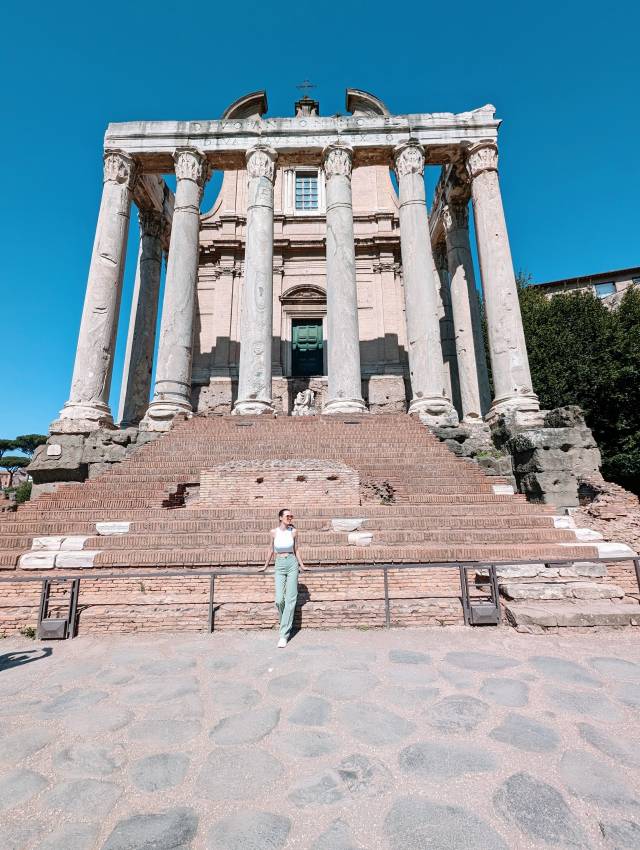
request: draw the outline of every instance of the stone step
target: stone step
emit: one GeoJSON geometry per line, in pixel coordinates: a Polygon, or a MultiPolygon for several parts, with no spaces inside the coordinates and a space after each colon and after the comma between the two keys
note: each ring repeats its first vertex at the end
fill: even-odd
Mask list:
{"type": "Polygon", "coordinates": [[[630,626],[640,626],[640,605],[602,600],[595,601],[527,603],[521,602],[510,602],[504,608],[507,621],[519,631],[524,633],[551,631],[557,632],[566,629],[580,629],[600,627],[609,627],[620,628],[630,626]]]}

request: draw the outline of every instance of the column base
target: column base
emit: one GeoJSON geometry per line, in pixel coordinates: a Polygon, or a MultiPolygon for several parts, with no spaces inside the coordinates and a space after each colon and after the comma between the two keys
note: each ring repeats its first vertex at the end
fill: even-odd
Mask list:
{"type": "Polygon", "coordinates": [[[414,397],[411,401],[408,411],[409,415],[417,415],[424,424],[431,426],[457,426],[459,422],[458,415],[454,407],[448,399],[440,397],[414,397]]]}
{"type": "Polygon", "coordinates": [[[53,421],[50,426],[50,433],[73,434],[89,433],[101,429],[116,429],[109,405],[102,403],[67,402],[60,413],[59,419],[53,421]]]}
{"type": "Polygon", "coordinates": [[[232,411],[232,415],[262,415],[275,413],[275,407],[271,401],[254,399],[237,400],[232,411]]]}
{"type": "Polygon", "coordinates": [[[494,399],[490,408],[485,417],[485,421],[492,427],[501,416],[513,417],[514,415],[520,418],[524,417],[526,419],[531,418],[533,428],[540,417],[540,405],[539,400],[536,394],[532,392],[494,399]]]}
{"type": "Polygon", "coordinates": [[[322,415],[361,414],[366,414],[369,412],[363,400],[364,399],[349,399],[338,398],[327,401],[323,408],[322,415]]]}
{"type": "Polygon", "coordinates": [[[182,414],[188,417],[192,415],[192,409],[190,404],[185,401],[152,401],[144,417],[140,422],[139,427],[140,431],[165,431],[170,429],[176,416],[182,414]]]}

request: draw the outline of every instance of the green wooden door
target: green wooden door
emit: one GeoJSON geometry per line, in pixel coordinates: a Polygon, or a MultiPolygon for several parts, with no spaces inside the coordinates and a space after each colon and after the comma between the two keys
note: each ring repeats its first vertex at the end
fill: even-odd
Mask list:
{"type": "Polygon", "coordinates": [[[322,320],[315,320],[293,319],[292,324],[292,375],[297,377],[302,376],[317,376],[323,374],[323,337],[322,320]]]}

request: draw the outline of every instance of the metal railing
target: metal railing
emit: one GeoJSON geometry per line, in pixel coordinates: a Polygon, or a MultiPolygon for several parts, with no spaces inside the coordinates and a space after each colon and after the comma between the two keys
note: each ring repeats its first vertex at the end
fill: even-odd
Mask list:
{"type": "MultiPolygon", "coordinates": [[[[389,561],[382,563],[339,565],[310,567],[305,572],[310,574],[329,573],[372,572],[381,571],[383,579],[385,628],[391,628],[391,601],[388,576],[389,571],[442,569],[457,570],[460,584],[460,601],[465,625],[498,625],[501,620],[497,572],[500,567],[523,566],[543,563],[545,567],[569,567],[585,559],[539,560],[530,559],[522,561],[492,562],[464,561],[413,563],[389,561]],[[469,587],[469,572],[476,573],[474,587],[480,593],[472,594],[469,587]],[[488,573],[487,579],[477,575],[479,573],[488,573]]],[[[223,568],[203,570],[185,568],[178,570],[165,570],[126,572],[96,572],[77,574],[38,576],[0,576],[0,584],[33,583],[38,581],[42,584],[38,618],[38,632],[46,622],[52,583],[60,585],[66,582],[72,582],[69,616],[65,637],[73,638],[76,634],[81,580],[85,579],[93,582],[102,580],[157,579],[173,577],[190,578],[209,578],[208,619],[208,630],[213,633],[215,626],[215,578],[246,576],[253,578],[270,574],[251,569],[229,569],[223,568]]],[[[590,563],[612,564],[618,562],[633,562],[636,580],[640,593],[640,557],[622,556],[620,557],[592,558],[586,559],[590,563]]]]}

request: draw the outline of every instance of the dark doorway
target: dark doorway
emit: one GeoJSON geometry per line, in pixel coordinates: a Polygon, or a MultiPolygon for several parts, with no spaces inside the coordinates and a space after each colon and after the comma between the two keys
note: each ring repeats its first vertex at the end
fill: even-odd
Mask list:
{"type": "Polygon", "coordinates": [[[322,319],[292,319],[292,377],[317,376],[323,375],[323,332],[322,319]]]}

